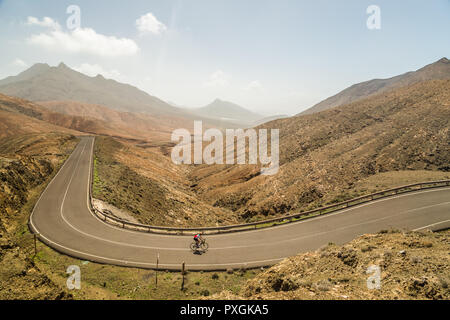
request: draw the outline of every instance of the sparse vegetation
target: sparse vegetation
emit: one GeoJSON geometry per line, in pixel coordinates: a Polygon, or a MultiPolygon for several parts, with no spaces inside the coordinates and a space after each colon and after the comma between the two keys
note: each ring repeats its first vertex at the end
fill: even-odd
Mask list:
{"type": "MultiPolygon", "coordinates": [[[[449,179],[450,151],[448,145],[450,79],[422,82],[314,115],[277,120],[260,127],[281,129],[281,166],[279,175],[265,176],[257,174],[258,166],[174,166],[169,157],[171,144],[159,141],[168,134],[170,126],[157,127],[164,133],[151,131],[146,117],[108,111],[108,117],[115,117],[113,125],[107,125],[103,107],[87,105],[80,106],[100,118],[95,120],[74,115],[53,112],[30,102],[0,94],[0,299],[196,299],[200,297],[266,299],[450,299],[448,285],[450,280],[449,231],[435,234],[383,230],[374,235],[365,235],[341,247],[331,243],[317,251],[290,258],[267,270],[228,270],[224,272],[186,272],[184,290],[179,290],[183,275],[159,270],[157,287],[155,281],[155,271],[102,265],[65,256],[40,243],[35,256],[33,238],[27,227],[28,218],[39,196],[77,143],[78,130],[117,137],[97,137],[95,148],[93,190],[94,196],[130,213],[141,223],[182,227],[223,225],[256,221],[315,208],[395,186],[427,180],[449,179]],[[382,272],[382,289],[373,291],[366,288],[367,267],[371,264],[380,265],[382,272]],[[79,265],[82,271],[82,290],[70,292],[66,287],[68,265],[79,265]],[[126,119],[130,119],[146,133],[131,131],[126,119]],[[155,134],[156,142],[140,140],[150,132],[155,134]]],[[[53,108],[79,108],[79,104],[55,101],[46,103],[53,108]]]]}
{"type": "Polygon", "coordinates": [[[436,233],[403,232],[396,230],[371,235],[364,235],[342,246],[329,245],[316,251],[289,258],[261,273],[253,279],[249,280],[238,294],[227,291],[212,296],[211,299],[343,299],[362,299],[366,300],[379,299],[450,299],[450,291],[447,284],[450,279],[450,258],[448,254],[450,250],[449,230],[436,233]],[[381,289],[368,289],[367,280],[370,275],[367,271],[370,265],[380,266],[381,272],[381,289]],[[364,248],[371,248],[371,250],[361,250],[364,248]]]}
{"type": "Polygon", "coordinates": [[[208,291],[210,295],[219,293],[225,288],[231,288],[233,292],[238,293],[246,281],[256,276],[259,272],[247,271],[244,276],[234,275],[222,276],[226,272],[188,272],[185,276],[185,290],[181,290],[182,277],[180,272],[158,271],[158,284],[155,283],[155,271],[98,264],[90,262],[89,263],[62,255],[39,243],[40,256],[36,259],[36,265],[49,274],[54,282],[64,289],[67,278],[65,268],[70,265],[77,265],[81,267],[82,281],[81,290],[74,290],[69,292],[76,299],[155,299],[159,300],[172,299],[197,299],[202,296],[208,291]],[[213,274],[219,275],[215,280],[213,274]]]}
{"type": "Polygon", "coordinates": [[[254,173],[254,166],[236,165],[232,166],[218,165],[214,166],[202,165],[193,167],[190,178],[198,197],[214,205],[233,210],[241,221],[256,221],[312,209],[388,188],[428,180],[449,179],[450,150],[447,143],[450,114],[449,102],[450,98],[449,92],[450,80],[435,80],[418,83],[409,87],[404,87],[349,104],[315,114],[278,120],[262,125],[261,128],[276,128],[280,130],[280,171],[274,176],[259,175],[246,179],[241,179],[254,173]]]}
{"type": "Polygon", "coordinates": [[[56,133],[36,135],[32,134],[0,140],[0,178],[2,182],[0,189],[0,269],[0,299],[64,299],[71,298],[71,294],[66,291],[52,281],[51,277],[36,264],[33,258],[34,252],[33,238],[28,229],[27,222],[33,206],[49,181],[56,173],[58,168],[68,156],[76,143],[75,137],[56,133]]]}
{"type": "Polygon", "coordinates": [[[142,149],[126,142],[107,137],[97,137],[95,145],[95,167],[93,193],[94,197],[109,203],[118,208],[128,212],[141,223],[155,225],[185,227],[189,226],[227,224],[237,223],[237,219],[231,211],[214,207],[199,200],[191,190],[183,182],[183,172],[166,157],[154,151],[142,149]]]}
{"type": "Polygon", "coordinates": [[[75,137],[55,135],[37,136],[33,135],[0,141],[0,177],[5,176],[9,179],[1,185],[0,200],[1,211],[0,226],[0,299],[193,299],[222,291],[226,287],[234,288],[236,293],[245,281],[255,276],[255,272],[248,272],[243,276],[235,275],[224,278],[218,275],[226,273],[190,272],[185,275],[185,291],[180,291],[181,273],[159,271],[158,287],[155,286],[155,271],[104,265],[83,261],[62,255],[41,243],[37,243],[38,253],[35,257],[33,238],[28,229],[27,224],[30,213],[39,196],[58,168],[68,156],[76,144],[75,137]],[[71,265],[79,265],[82,273],[82,289],[69,291],[66,286],[67,275],[66,268],[71,265]],[[20,188],[13,188],[17,181],[20,181],[20,188]],[[38,165],[44,160],[44,170],[38,165]],[[16,176],[11,179],[13,171],[16,176]],[[29,184],[23,183],[28,180],[29,184]]]}

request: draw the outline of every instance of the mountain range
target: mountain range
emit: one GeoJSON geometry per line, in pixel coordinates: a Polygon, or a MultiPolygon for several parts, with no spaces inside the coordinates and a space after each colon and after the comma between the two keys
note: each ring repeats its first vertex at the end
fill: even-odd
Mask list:
{"type": "Polygon", "coordinates": [[[109,79],[105,79],[102,75],[91,77],[76,71],[61,63],[55,67],[39,62],[16,76],[10,76],[0,81],[0,92],[6,95],[25,99],[57,110],[57,112],[80,116],[87,111],[86,105],[94,106],[94,110],[103,107],[120,112],[127,113],[144,114],[155,117],[160,122],[160,117],[165,117],[166,122],[172,122],[186,126],[185,123],[200,120],[206,123],[207,127],[229,128],[248,127],[253,125],[264,117],[235,104],[217,99],[209,105],[202,108],[190,109],[180,107],[170,104],[135,87],[109,79]],[[64,106],[70,109],[65,111],[64,106]]]}
{"type": "MultiPolygon", "coordinates": [[[[443,59],[397,81],[396,87],[402,83],[408,84],[362,98],[319,112],[270,121],[256,128],[280,129],[280,172],[273,176],[261,176],[259,165],[202,165],[186,168],[171,167],[174,181],[182,181],[187,184],[201,201],[234,213],[239,220],[246,221],[262,216],[283,214],[303,208],[311,203],[325,204],[342,196],[336,192],[344,192],[362,179],[379,173],[407,170],[450,171],[449,165],[450,78],[447,74],[448,60],[443,59]],[[439,79],[419,81],[418,74],[425,79],[439,79]]],[[[60,132],[78,135],[87,133],[117,138],[139,146],[142,159],[146,159],[148,148],[161,151],[159,156],[170,156],[170,134],[172,129],[192,126],[192,120],[173,116],[119,111],[107,106],[76,101],[47,100],[34,102],[15,97],[0,95],[0,139],[10,136],[46,132],[60,132]]],[[[31,82],[38,83],[36,88],[44,86],[39,81],[40,67],[48,71],[48,67],[38,65],[16,77],[3,80],[0,88],[15,88],[24,94],[28,91],[21,89],[21,82],[26,88],[31,82]]],[[[220,109],[231,104],[217,99],[213,104],[201,109],[204,115],[219,117],[231,116],[220,109]]],[[[234,114],[239,113],[250,121],[254,115],[237,106],[231,106],[234,114]]],[[[50,69],[58,74],[67,67],[61,66],[50,69]]],[[[137,164],[123,156],[128,166],[132,167],[137,164]]],[[[186,111],[191,119],[199,119],[192,111],[186,111]]],[[[68,90],[73,92],[75,85],[68,90]]],[[[49,99],[55,96],[45,96],[49,99]]]]}
{"type": "MultiPolygon", "coordinates": [[[[102,122],[96,124],[93,133],[108,132],[112,135],[115,130],[120,135],[127,132],[126,136],[144,140],[151,135],[154,139],[158,135],[160,140],[168,139],[171,131],[176,128],[185,127],[190,128],[194,120],[203,120],[205,127],[229,128],[250,127],[288,117],[284,115],[265,117],[242,107],[234,103],[218,99],[206,106],[194,109],[189,109],[171,105],[130,85],[107,79],[100,75],[89,77],[68,67],[63,62],[56,67],[52,67],[47,64],[38,63],[16,76],[10,76],[0,81],[0,92],[6,95],[26,99],[46,108],[52,112],[81,118],[76,120],[77,125],[72,124],[68,127],[85,132],[96,121],[102,122]],[[82,119],[91,121],[88,127],[82,119]]],[[[318,112],[360,100],[377,94],[423,81],[450,78],[450,61],[445,57],[414,72],[410,72],[387,79],[376,79],[356,84],[327,99],[298,115],[306,115],[318,112]]],[[[53,115],[54,123],[56,118],[61,119],[53,115]]]]}
{"type": "Polygon", "coordinates": [[[118,111],[145,113],[156,115],[166,114],[179,115],[183,110],[174,107],[155,97],[150,95],[139,89],[130,85],[120,83],[114,80],[106,79],[102,76],[90,77],[74,70],[62,63],[55,67],[50,66],[46,64],[39,63],[34,65],[30,68],[16,76],[12,76],[0,81],[0,92],[10,96],[14,96],[36,102],[45,101],[75,101],[83,103],[102,105],[118,111]]]}

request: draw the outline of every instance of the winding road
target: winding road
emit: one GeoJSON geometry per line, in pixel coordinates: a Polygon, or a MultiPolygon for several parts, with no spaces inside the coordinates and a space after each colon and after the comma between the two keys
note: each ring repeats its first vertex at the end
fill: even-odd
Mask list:
{"type": "Polygon", "coordinates": [[[40,240],[58,251],[77,258],[101,263],[144,268],[156,268],[156,257],[159,255],[159,269],[179,270],[184,260],[187,270],[224,270],[228,268],[248,268],[272,265],[287,257],[306,251],[314,250],[330,242],[341,244],[349,241],[362,234],[371,233],[390,228],[403,228],[411,230],[430,229],[438,229],[450,227],[450,187],[418,191],[382,199],[356,206],[323,216],[270,228],[235,233],[208,235],[207,240],[210,246],[208,252],[202,255],[193,254],[189,247],[192,240],[191,236],[161,235],[128,230],[105,223],[92,213],[88,205],[94,141],[94,137],[83,137],[71,155],[41,195],[30,217],[30,228],[38,235],[40,240]]]}

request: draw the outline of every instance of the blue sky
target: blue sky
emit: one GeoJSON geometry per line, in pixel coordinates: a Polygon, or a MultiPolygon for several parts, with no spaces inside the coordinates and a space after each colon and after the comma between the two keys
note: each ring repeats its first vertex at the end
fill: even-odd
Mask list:
{"type": "Polygon", "coordinates": [[[0,77],[17,74],[38,61],[56,65],[62,61],[69,66],[89,75],[103,74],[107,77],[132,84],[156,96],[179,105],[193,107],[206,105],[216,98],[232,101],[261,114],[295,114],[355,83],[375,78],[385,78],[416,69],[450,54],[450,0],[411,1],[351,0],[346,1],[252,0],[210,0],[110,1],[0,0],[0,77]],[[75,31],[67,28],[66,21],[70,15],[65,12],[69,5],[78,5],[81,11],[81,27],[75,31]],[[381,29],[369,31],[366,22],[370,15],[365,12],[370,4],[380,7],[381,29]]]}

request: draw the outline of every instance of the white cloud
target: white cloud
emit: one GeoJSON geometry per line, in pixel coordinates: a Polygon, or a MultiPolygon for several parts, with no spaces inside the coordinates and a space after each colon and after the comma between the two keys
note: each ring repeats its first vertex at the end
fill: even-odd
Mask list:
{"type": "Polygon", "coordinates": [[[161,22],[151,13],[147,13],[136,20],[136,26],[141,35],[145,34],[150,33],[157,35],[158,35],[167,30],[167,27],[161,22]]]}
{"type": "Polygon", "coordinates": [[[253,80],[255,81],[252,81],[243,89],[248,91],[257,90],[261,90],[263,88],[261,84],[258,80],[253,80]]]}
{"type": "Polygon", "coordinates": [[[124,38],[119,38],[112,36],[106,36],[98,33],[94,30],[90,28],[79,28],[70,32],[66,32],[56,29],[46,33],[42,33],[34,35],[27,39],[28,43],[35,45],[54,51],[59,51],[78,54],[81,53],[85,53],[105,57],[130,56],[135,54],[140,50],[136,43],[132,39],[124,38]]]}
{"type": "Polygon", "coordinates": [[[44,17],[41,22],[38,18],[30,16],[28,16],[26,24],[29,25],[36,25],[38,26],[51,28],[56,30],[60,30],[61,28],[58,22],[49,17],[44,17]]]}
{"type": "Polygon", "coordinates": [[[112,70],[106,70],[101,66],[97,64],[92,64],[84,63],[77,67],[74,67],[73,69],[86,75],[93,77],[99,75],[99,74],[109,79],[114,79],[118,80],[121,76],[120,72],[114,69],[112,70]]]}
{"type": "Polygon", "coordinates": [[[12,63],[12,65],[16,67],[20,67],[23,68],[28,66],[28,64],[22,60],[18,58],[16,58],[12,63]]]}
{"type": "Polygon", "coordinates": [[[209,80],[204,83],[203,86],[208,87],[225,87],[229,85],[229,81],[232,78],[221,70],[218,70],[216,71],[210,75],[209,80]]]}

